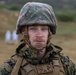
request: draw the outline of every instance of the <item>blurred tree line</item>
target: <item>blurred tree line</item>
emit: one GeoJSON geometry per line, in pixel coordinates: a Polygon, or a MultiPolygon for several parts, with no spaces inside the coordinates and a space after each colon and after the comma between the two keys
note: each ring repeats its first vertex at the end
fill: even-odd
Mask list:
{"type": "Polygon", "coordinates": [[[76,21],[76,0],[0,0],[0,9],[6,8],[6,9],[14,11],[20,10],[23,5],[27,2],[41,2],[46,3],[52,6],[58,19],[61,21],[66,21],[64,22],[72,21],[76,21]]]}
{"type": "Polygon", "coordinates": [[[13,3],[11,4],[15,3],[16,4],[20,4],[24,5],[25,3],[30,1],[31,2],[35,1],[36,2],[40,2],[47,3],[51,5],[56,9],[68,8],[69,9],[75,9],[76,7],[76,0],[0,0],[0,2],[9,3],[7,4],[11,3],[9,4],[13,3]]]}

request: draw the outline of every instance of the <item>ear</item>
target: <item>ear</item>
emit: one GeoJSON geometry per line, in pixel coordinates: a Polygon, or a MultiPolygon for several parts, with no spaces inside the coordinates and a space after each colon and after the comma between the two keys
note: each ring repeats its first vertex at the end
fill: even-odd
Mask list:
{"type": "Polygon", "coordinates": [[[24,35],[27,34],[27,27],[24,27],[21,32],[23,36],[24,35]]]}
{"type": "Polygon", "coordinates": [[[25,29],[23,27],[21,31],[22,35],[24,35],[24,33],[25,29]]]}
{"type": "Polygon", "coordinates": [[[23,34],[21,35],[24,35],[24,31],[20,32],[23,34]]]}

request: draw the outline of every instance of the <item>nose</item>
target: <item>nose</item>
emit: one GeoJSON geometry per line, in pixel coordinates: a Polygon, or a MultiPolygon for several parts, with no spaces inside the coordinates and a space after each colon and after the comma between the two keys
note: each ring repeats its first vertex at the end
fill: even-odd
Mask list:
{"type": "Polygon", "coordinates": [[[40,37],[39,38],[43,37],[43,35],[41,31],[42,30],[37,30],[36,35],[36,37],[40,37]]]}

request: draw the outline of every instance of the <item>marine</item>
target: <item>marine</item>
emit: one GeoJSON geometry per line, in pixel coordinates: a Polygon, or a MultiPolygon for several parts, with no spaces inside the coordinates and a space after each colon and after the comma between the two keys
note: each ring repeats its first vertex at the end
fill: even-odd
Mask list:
{"type": "Polygon", "coordinates": [[[57,22],[54,12],[52,8],[53,7],[49,5],[44,3],[34,2],[29,2],[25,4],[22,8],[19,15],[16,26],[16,30],[17,34],[21,34],[23,38],[22,37],[21,43],[17,48],[15,54],[11,56],[11,58],[4,62],[0,67],[0,75],[76,75],[76,66],[74,62],[73,64],[73,62],[69,57],[64,55],[61,51],[62,51],[62,48],[58,46],[51,43],[52,34],[53,35],[57,34],[56,33],[57,26],[57,22]]]}

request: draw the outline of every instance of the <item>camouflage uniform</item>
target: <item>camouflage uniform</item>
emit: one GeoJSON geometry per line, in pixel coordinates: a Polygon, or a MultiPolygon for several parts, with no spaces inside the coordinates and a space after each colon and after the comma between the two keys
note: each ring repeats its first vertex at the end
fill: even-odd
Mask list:
{"type": "MultiPolygon", "coordinates": [[[[36,66],[38,64],[44,64],[52,62],[52,61],[55,57],[57,54],[59,57],[65,72],[64,71],[64,75],[76,75],[76,65],[70,60],[68,56],[64,56],[61,52],[62,50],[59,46],[53,45],[50,41],[51,37],[50,39],[50,34],[49,36],[48,43],[46,47],[46,52],[43,58],[40,60],[37,59],[37,53],[34,49],[33,51],[32,48],[29,48],[29,49],[25,47],[25,43],[29,45],[30,45],[30,44],[26,42],[30,42],[26,39],[28,39],[27,36],[27,34],[25,38],[27,38],[23,40],[26,40],[21,44],[19,46],[16,50],[16,54],[11,57],[10,59],[5,62],[4,63],[4,64],[0,66],[0,75],[11,75],[11,73],[17,61],[14,57],[16,56],[21,57],[23,57],[23,59],[27,59],[28,63],[30,63],[32,65],[36,66]]],[[[17,34],[20,34],[23,27],[29,25],[34,25],[32,24],[38,25],[36,24],[41,25],[43,24],[44,25],[48,25],[52,34],[55,34],[56,32],[57,22],[53,11],[51,6],[47,4],[33,2],[29,2],[25,4],[21,10],[17,23],[17,28],[16,26],[17,32],[17,34]]],[[[21,68],[23,68],[21,64],[19,71],[18,70],[18,75],[22,75],[21,68]]],[[[49,74],[45,73],[47,74],[38,74],[41,75],[51,75],[51,73],[49,74]]],[[[56,75],[61,75],[59,74],[53,74],[56,75]]]]}
{"type": "MultiPolygon", "coordinates": [[[[33,56],[31,55],[30,50],[28,50],[27,49],[25,50],[25,48],[23,47],[20,49],[20,47],[21,45],[17,48],[16,53],[17,55],[22,57],[23,56],[25,58],[27,57],[28,58],[28,62],[31,63],[32,65],[37,65],[37,64],[45,64],[45,63],[49,63],[57,53],[60,56],[60,58],[63,64],[63,66],[65,70],[65,75],[76,75],[76,65],[70,60],[69,57],[65,56],[62,53],[60,53],[63,50],[60,47],[53,45],[48,48],[47,48],[47,51],[45,57],[41,61],[36,60],[36,58],[35,59],[32,58],[32,59],[30,59],[33,56]],[[32,60],[34,60],[33,62],[32,60]],[[20,50],[19,49],[20,49],[20,50]]],[[[4,64],[0,66],[0,75],[11,75],[12,70],[16,62],[16,61],[15,59],[13,59],[13,57],[10,58],[8,61],[4,62],[4,64]]],[[[21,75],[21,72],[19,71],[18,75],[21,75]]],[[[47,74],[46,75],[47,75],[47,74]]]]}

